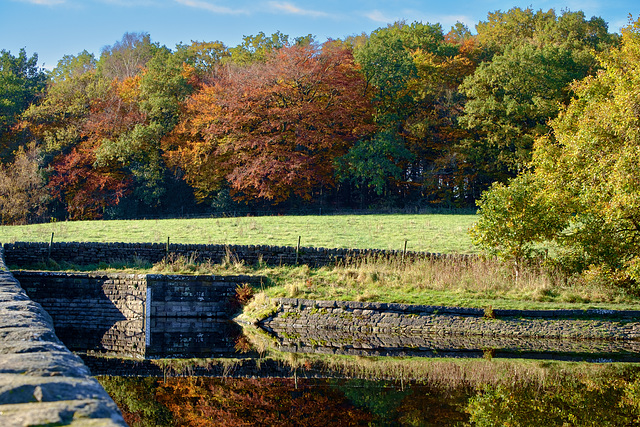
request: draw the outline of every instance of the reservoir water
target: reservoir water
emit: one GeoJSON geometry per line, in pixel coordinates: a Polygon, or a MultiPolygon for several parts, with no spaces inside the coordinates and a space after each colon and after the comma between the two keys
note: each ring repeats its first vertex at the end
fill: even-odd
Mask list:
{"type": "Polygon", "coordinates": [[[130,426],[321,426],[338,425],[476,426],[640,425],[640,367],[633,343],[610,341],[508,339],[446,336],[440,337],[384,336],[333,331],[333,335],[296,337],[291,330],[276,331],[215,319],[152,319],[148,323],[131,321],[116,322],[108,327],[83,329],[79,324],[56,325],[56,332],[71,350],[78,352],[119,406],[130,426]]]}

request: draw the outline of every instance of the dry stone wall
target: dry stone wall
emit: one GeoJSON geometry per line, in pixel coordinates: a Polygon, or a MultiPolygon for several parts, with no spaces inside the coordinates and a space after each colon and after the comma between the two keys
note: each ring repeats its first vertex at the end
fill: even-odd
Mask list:
{"type": "MultiPolygon", "coordinates": [[[[253,265],[261,262],[268,265],[286,265],[305,264],[311,266],[321,266],[356,258],[371,257],[403,256],[402,251],[396,251],[348,249],[335,249],[304,247],[299,248],[262,245],[209,245],[169,244],[147,243],[109,243],[63,242],[50,244],[39,242],[4,243],[5,258],[7,265],[25,266],[45,262],[49,259],[58,262],[67,262],[82,265],[95,264],[100,262],[127,261],[145,261],[156,263],[167,257],[185,257],[189,259],[219,263],[228,257],[253,265]]],[[[461,259],[473,258],[473,255],[446,255],[422,252],[405,252],[404,257],[412,258],[455,257],[461,259]]]]}

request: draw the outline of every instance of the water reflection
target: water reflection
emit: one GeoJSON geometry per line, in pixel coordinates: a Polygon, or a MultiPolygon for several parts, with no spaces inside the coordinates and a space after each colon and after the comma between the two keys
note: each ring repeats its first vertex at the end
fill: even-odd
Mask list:
{"type": "Polygon", "coordinates": [[[58,323],[55,330],[68,346],[81,353],[86,363],[118,404],[131,426],[242,426],[246,425],[281,426],[357,425],[458,426],[640,425],[640,366],[632,363],[583,363],[526,359],[588,360],[635,360],[635,342],[507,339],[457,336],[438,337],[331,332],[315,336],[284,330],[268,330],[217,319],[153,319],[119,321],[102,327],[58,323]]]}
{"type": "Polygon", "coordinates": [[[102,377],[98,379],[120,405],[130,426],[201,426],[218,425],[233,426],[256,425],[260,426],[393,425],[420,426],[496,426],[500,425],[521,426],[627,426],[640,425],[640,380],[638,367],[611,365],[557,364],[546,367],[546,374],[541,378],[499,378],[483,383],[461,382],[447,385],[418,380],[407,383],[355,379],[197,378],[124,378],[102,377]]]}
{"type": "Polygon", "coordinates": [[[145,319],[131,319],[103,324],[93,322],[89,325],[73,322],[55,321],[56,334],[72,351],[96,353],[105,355],[155,359],[160,358],[188,358],[235,357],[238,351],[252,347],[245,336],[248,332],[254,342],[261,334],[269,342],[269,346],[281,352],[328,355],[414,357],[450,357],[481,358],[485,357],[589,361],[593,362],[612,361],[640,362],[640,340],[601,340],[555,339],[488,336],[415,334],[400,333],[396,334],[375,333],[336,329],[310,329],[302,331],[298,328],[263,328],[250,325],[241,326],[230,320],[210,318],[149,318],[145,319]]]}
{"type": "Polygon", "coordinates": [[[235,344],[242,335],[242,329],[237,323],[228,320],[212,318],[153,318],[133,319],[114,322],[101,326],[98,321],[85,324],[74,322],[55,321],[56,334],[69,349],[76,352],[135,358],[164,358],[221,357],[236,354],[235,344]]]}

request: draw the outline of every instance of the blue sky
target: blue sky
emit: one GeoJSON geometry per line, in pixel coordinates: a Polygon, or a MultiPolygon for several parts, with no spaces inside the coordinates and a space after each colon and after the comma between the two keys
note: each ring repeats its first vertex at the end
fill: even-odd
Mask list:
{"type": "Polygon", "coordinates": [[[371,31],[401,19],[442,24],[446,33],[458,20],[473,30],[476,23],[486,19],[488,12],[499,10],[505,11],[517,7],[547,10],[553,7],[559,14],[562,10],[583,11],[587,17],[602,16],[609,24],[610,30],[616,32],[628,23],[629,13],[636,19],[640,16],[640,5],[637,0],[529,1],[521,4],[516,1],[406,0],[192,0],[0,0],[0,48],[16,53],[24,47],[29,55],[37,52],[40,64],[51,70],[66,53],[74,55],[85,49],[99,57],[101,48],[119,41],[125,32],[148,32],[154,41],[173,49],[180,42],[219,40],[231,47],[240,43],[243,36],[262,32],[269,34],[279,31],[292,37],[313,34],[320,41],[371,31]]]}

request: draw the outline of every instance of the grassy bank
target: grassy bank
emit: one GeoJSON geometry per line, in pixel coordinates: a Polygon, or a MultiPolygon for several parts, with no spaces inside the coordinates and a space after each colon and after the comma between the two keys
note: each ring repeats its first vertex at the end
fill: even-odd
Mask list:
{"type": "Polygon", "coordinates": [[[147,263],[130,264],[122,263],[102,263],[88,266],[60,265],[54,264],[29,266],[35,269],[69,270],[173,274],[258,275],[268,277],[268,282],[254,292],[264,296],[298,298],[322,300],[365,301],[503,309],[587,309],[640,310],[640,299],[626,294],[617,288],[600,284],[581,283],[578,279],[566,280],[542,269],[526,269],[516,283],[511,267],[493,260],[474,259],[463,263],[450,259],[404,262],[400,259],[381,259],[369,258],[340,265],[312,268],[305,266],[286,266],[246,265],[230,256],[219,265],[210,262],[198,263],[183,257],[172,257],[154,265],[147,263]]]}
{"type": "Polygon", "coordinates": [[[165,243],[168,237],[172,243],[296,246],[300,236],[302,246],[333,248],[369,248],[402,250],[407,239],[407,250],[446,253],[476,253],[466,230],[476,221],[476,215],[451,215],[430,214],[426,215],[346,215],[324,216],[291,216],[148,220],[80,221],[70,222],[60,222],[22,226],[0,226],[0,242],[31,241],[48,242],[53,232],[55,241],[112,242],[152,242],[165,243]]]}

